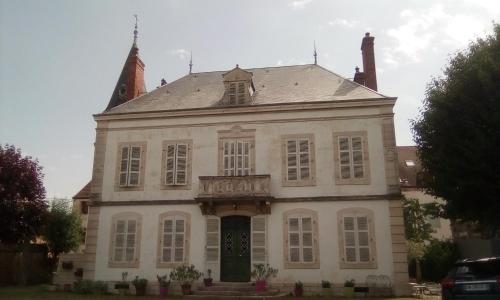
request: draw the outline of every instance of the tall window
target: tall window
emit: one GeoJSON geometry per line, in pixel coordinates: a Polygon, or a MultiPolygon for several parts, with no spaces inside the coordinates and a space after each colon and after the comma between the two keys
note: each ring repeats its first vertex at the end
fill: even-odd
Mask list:
{"type": "Polygon", "coordinates": [[[334,132],[333,136],[334,144],[334,162],[335,184],[370,184],[370,170],[368,154],[368,146],[367,131],[356,131],[354,132],[334,132]]]}
{"type": "Polygon", "coordinates": [[[187,182],[187,171],[188,149],[188,144],[182,143],[177,144],[171,144],[167,145],[166,158],[166,180],[165,184],[170,185],[185,185],[187,182]]]}
{"type": "Polygon", "coordinates": [[[141,158],[142,146],[122,146],[121,149],[120,178],[119,180],[120,186],[138,186],[140,177],[141,158]]]}
{"type": "Polygon", "coordinates": [[[138,266],[139,249],[140,239],[140,224],[141,218],[139,214],[133,213],[122,213],[112,217],[112,230],[111,228],[112,235],[110,251],[110,259],[109,263],[111,267],[134,267],[138,266]]]}
{"type": "Polygon", "coordinates": [[[246,102],[247,95],[248,91],[247,92],[245,86],[245,82],[230,82],[228,91],[229,103],[230,105],[243,104],[246,102]]]}
{"type": "Polygon", "coordinates": [[[363,155],[362,136],[351,136],[353,137],[339,136],[338,141],[339,148],[338,150],[340,158],[340,173],[342,179],[357,178],[364,178],[363,159],[363,155]]]}
{"type": "Polygon", "coordinates": [[[252,158],[250,153],[251,141],[249,140],[229,140],[227,139],[223,141],[223,166],[224,176],[232,176],[251,175],[251,160],[252,158]]]}
{"type": "Polygon", "coordinates": [[[314,179],[315,168],[314,163],[314,144],[312,135],[303,135],[301,136],[290,136],[284,138],[284,151],[283,155],[284,163],[284,185],[314,185],[314,179]]]}
{"type": "Polygon", "coordinates": [[[319,252],[317,240],[318,230],[317,217],[317,213],[308,209],[295,209],[284,213],[285,252],[286,264],[286,268],[314,268],[319,267],[319,252]]]}
{"type": "Polygon", "coordinates": [[[341,248],[341,257],[342,261],[341,265],[348,268],[350,266],[356,267],[357,266],[373,267],[375,263],[375,242],[373,228],[373,212],[370,210],[362,208],[353,208],[340,211],[338,216],[340,220],[341,248]]]}
{"type": "Polygon", "coordinates": [[[170,212],[160,215],[159,240],[158,266],[169,267],[179,264],[187,263],[188,255],[189,227],[190,219],[189,214],[182,212],[170,212]]]}

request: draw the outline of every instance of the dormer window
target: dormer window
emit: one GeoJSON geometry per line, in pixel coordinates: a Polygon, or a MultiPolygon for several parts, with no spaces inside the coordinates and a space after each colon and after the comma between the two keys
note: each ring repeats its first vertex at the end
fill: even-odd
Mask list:
{"type": "Polygon", "coordinates": [[[241,69],[237,66],[236,68],[223,75],[224,79],[224,85],[226,90],[223,102],[226,105],[234,106],[235,105],[242,105],[247,104],[250,102],[253,92],[252,73],[241,69]]]}

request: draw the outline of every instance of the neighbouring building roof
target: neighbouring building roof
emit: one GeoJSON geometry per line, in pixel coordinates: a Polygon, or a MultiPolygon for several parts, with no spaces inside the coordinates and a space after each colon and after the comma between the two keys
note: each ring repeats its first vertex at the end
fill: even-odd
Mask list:
{"type": "Polygon", "coordinates": [[[399,164],[399,172],[400,182],[402,187],[419,187],[419,177],[421,173],[421,165],[416,152],[416,146],[398,146],[397,149],[399,164]]]}
{"type": "MultiPolygon", "coordinates": [[[[311,64],[312,65],[302,65],[245,69],[247,71],[253,73],[252,81],[255,88],[255,92],[249,105],[257,105],[310,102],[329,101],[342,101],[368,99],[395,99],[381,94],[332,72],[320,66],[311,64]]],[[[161,111],[206,108],[215,108],[223,105],[222,101],[225,90],[222,75],[228,71],[216,71],[189,74],[175,81],[160,87],[148,93],[103,112],[103,114],[112,114],[137,112],[161,111]]]]}
{"type": "Polygon", "coordinates": [[[91,188],[91,181],[89,181],[78,193],[73,196],[73,199],[88,199],[90,198],[91,188]]]}

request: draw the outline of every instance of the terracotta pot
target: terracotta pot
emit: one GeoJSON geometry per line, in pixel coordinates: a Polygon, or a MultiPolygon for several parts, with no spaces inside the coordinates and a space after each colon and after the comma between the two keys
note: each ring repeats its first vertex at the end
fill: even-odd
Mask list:
{"type": "Polygon", "coordinates": [[[212,283],[213,279],[211,278],[204,278],[204,285],[207,287],[212,286],[212,283]]]}
{"type": "Polygon", "coordinates": [[[191,293],[191,284],[182,284],[181,286],[183,296],[184,295],[190,295],[191,293]]]}
{"type": "Polygon", "coordinates": [[[164,298],[168,296],[168,292],[169,288],[167,287],[161,287],[160,285],[159,291],[160,297],[163,297],[164,298]]]}
{"type": "Polygon", "coordinates": [[[303,288],[294,288],[294,293],[295,297],[302,297],[303,295],[303,288]]]}
{"type": "Polygon", "coordinates": [[[266,281],[264,280],[257,280],[255,284],[255,287],[257,292],[261,292],[266,291],[266,281]]]}

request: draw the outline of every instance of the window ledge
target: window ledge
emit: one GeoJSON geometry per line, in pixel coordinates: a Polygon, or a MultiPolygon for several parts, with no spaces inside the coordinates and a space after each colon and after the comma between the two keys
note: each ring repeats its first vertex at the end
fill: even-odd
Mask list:
{"type": "Polygon", "coordinates": [[[119,262],[109,261],[108,263],[108,267],[111,268],[139,268],[139,261],[127,262],[119,262]]]}
{"type": "Polygon", "coordinates": [[[308,263],[301,263],[285,262],[284,264],[284,268],[287,269],[319,269],[320,267],[320,265],[319,260],[318,262],[308,263]]]}
{"type": "Polygon", "coordinates": [[[377,264],[374,260],[373,262],[354,262],[352,263],[340,262],[340,269],[377,269],[377,264]]]}

